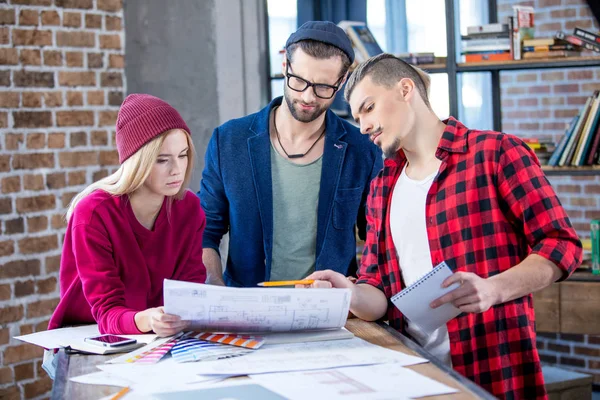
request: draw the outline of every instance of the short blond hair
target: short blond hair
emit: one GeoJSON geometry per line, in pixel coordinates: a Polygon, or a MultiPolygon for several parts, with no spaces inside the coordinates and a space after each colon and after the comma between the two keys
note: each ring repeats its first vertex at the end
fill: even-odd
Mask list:
{"type": "MultiPolygon", "coordinates": [[[[119,196],[133,193],[142,186],[150,174],[153,166],[157,159],[162,145],[167,135],[177,130],[171,130],[163,133],[144,145],[135,153],[123,162],[116,172],[98,181],[91,184],[73,198],[68,207],[66,215],[67,222],[70,219],[78,203],[84,198],[96,190],[102,190],[114,196],[119,196]]],[[[182,129],[176,129],[185,133],[188,144],[188,163],[183,182],[179,192],[172,197],[176,199],[182,199],[184,196],[190,181],[194,166],[195,152],[193,142],[189,133],[182,129]]]]}
{"type": "Polygon", "coordinates": [[[348,79],[344,94],[346,100],[348,101],[353,91],[357,84],[367,77],[371,77],[373,83],[390,88],[397,84],[402,79],[407,78],[413,81],[421,97],[426,105],[431,108],[429,100],[429,92],[431,80],[428,74],[419,68],[407,63],[399,58],[391,54],[383,53],[376,56],[372,57],[360,64],[352,73],[348,79]]]}

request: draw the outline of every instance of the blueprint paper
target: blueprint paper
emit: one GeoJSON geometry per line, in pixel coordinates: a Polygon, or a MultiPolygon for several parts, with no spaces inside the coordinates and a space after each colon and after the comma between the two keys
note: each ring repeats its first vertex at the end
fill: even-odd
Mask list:
{"type": "Polygon", "coordinates": [[[169,280],[164,280],[164,307],[166,313],[177,315],[192,322],[190,329],[202,331],[219,332],[280,332],[331,329],[339,329],[345,325],[349,309],[351,293],[350,289],[300,289],[278,288],[233,288],[169,280]]]}

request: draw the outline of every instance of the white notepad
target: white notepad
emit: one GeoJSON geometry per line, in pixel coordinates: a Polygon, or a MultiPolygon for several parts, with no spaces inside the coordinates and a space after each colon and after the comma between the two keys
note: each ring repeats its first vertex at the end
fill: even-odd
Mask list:
{"type": "Polygon", "coordinates": [[[450,303],[447,303],[435,309],[430,308],[430,303],[434,300],[451,291],[459,287],[458,283],[452,285],[446,288],[442,288],[441,285],[445,279],[452,275],[452,271],[444,261],[436,266],[433,270],[391,298],[392,303],[396,306],[411,323],[417,325],[426,332],[432,332],[447,322],[461,313],[461,311],[450,303]]]}

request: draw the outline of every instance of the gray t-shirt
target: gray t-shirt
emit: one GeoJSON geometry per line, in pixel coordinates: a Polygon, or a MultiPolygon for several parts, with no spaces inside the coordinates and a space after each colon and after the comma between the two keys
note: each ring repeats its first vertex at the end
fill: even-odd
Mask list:
{"type": "MultiPolygon", "coordinates": [[[[273,244],[270,280],[295,280],[304,278],[315,270],[317,219],[317,213],[322,163],[322,157],[307,165],[298,165],[291,162],[279,154],[275,148],[271,145],[271,160],[273,203],[273,244]]],[[[271,131],[273,128],[272,121],[274,113],[271,113],[271,131]]]]}

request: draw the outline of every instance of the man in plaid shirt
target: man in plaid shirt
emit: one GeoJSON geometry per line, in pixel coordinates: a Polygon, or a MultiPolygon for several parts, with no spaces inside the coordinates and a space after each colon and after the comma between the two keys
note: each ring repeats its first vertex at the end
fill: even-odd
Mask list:
{"type": "Polygon", "coordinates": [[[388,53],[367,60],[357,68],[349,79],[345,93],[361,131],[383,150],[386,157],[383,169],[372,182],[367,207],[367,237],[357,283],[353,284],[342,275],[331,271],[317,271],[307,278],[317,280],[314,285],[352,288],[351,312],[364,320],[378,320],[386,315],[391,326],[410,336],[437,357],[499,398],[510,399],[547,399],[536,345],[535,322],[532,293],[567,277],[580,265],[582,252],[581,244],[565,212],[532,151],[519,138],[498,132],[470,130],[453,118],[440,122],[428,102],[429,76],[388,53]],[[411,324],[388,300],[444,260],[454,272],[443,284],[444,288],[454,284],[458,287],[431,303],[432,309],[450,302],[462,312],[434,332],[426,332],[411,324]]]}

